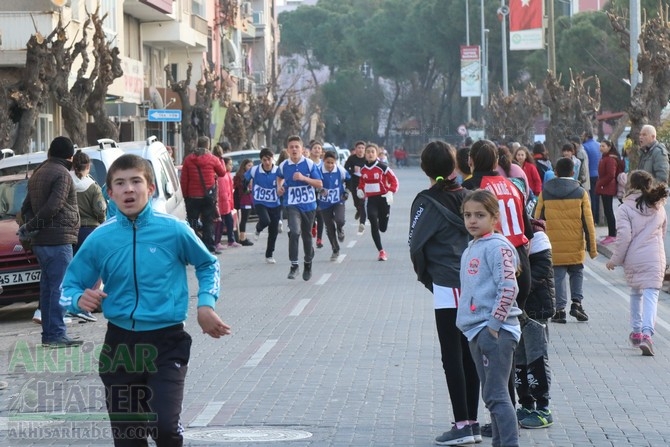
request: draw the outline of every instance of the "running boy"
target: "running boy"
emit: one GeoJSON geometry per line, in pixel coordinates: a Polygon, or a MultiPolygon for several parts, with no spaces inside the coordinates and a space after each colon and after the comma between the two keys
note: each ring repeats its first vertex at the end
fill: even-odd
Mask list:
{"type": "Polygon", "coordinates": [[[290,136],[287,143],[289,158],[280,164],[278,169],[277,194],[282,197],[288,219],[289,233],[289,257],[291,264],[288,279],[295,279],[299,271],[298,251],[300,238],[302,237],[304,254],[304,263],[303,280],[308,281],[312,275],[312,261],[314,253],[311,231],[314,222],[317,204],[316,199],[315,189],[321,189],[323,185],[320,171],[314,162],[303,156],[303,144],[300,136],[290,136]]]}
{"type": "Polygon", "coordinates": [[[361,168],[357,194],[360,199],[365,199],[365,208],[371,228],[371,234],[376,247],[379,252],[378,261],[387,261],[387,255],[381,243],[380,232],[386,232],[390,215],[390,207],[393,201],[393,195],[398,189],[398,179],[390,168],[385,164],[378,161],[378,148],[376,144],[370,143],[365,147],[365,165],[361,168]]]}
{"type": "Polygon", "coordinates": [[[468,339],[470,349],[481,384],[482,398],[491,415],[492,445],[514,447],[519,445],[516,414],[508,390],[508,382],[512,369],[514,353],[521,336],[521,332],[518,317],[522,313],[515,301],[518,291],[516,272],[519,264],[516,250],[506,237],[495,232],[495,226],[500,217],[498,199],[489,190],[476,190],[465,197],[462,206],[464,220],[467,230],[473,238],[462,255],[460,269],[461,295],[458,305],[456,325],[468,339]]]}
{"type": "Polygon", "coordinates": [[[255,239],[257,240],[261,232],[264,228],[268,227],[268,239],[266,247],[265,256],[266,262],[270,264],[277,263],[273,257],[281,215],[281,209],[279,197],[277,195],[277,177],[278,169],[273,163],[273,159],[274,155],[270,149],[263,148],[260,152],[261,165],[253,167],[245,173],[245,179],[251,182],[253,200],[255,209],[258,216],[258,221],[255,228],[255,239]]]}
{"type": "Polygon", "coordinates": [[[345,182],[350,179],[349,173],[342,168],[336,165],[337,155],[334,151],[326,151],[323,161],[323,165],[321,169],[323,178],[323,187],[320,191],[319,196],[319,205],[326,229],[327,236],[330,242],[332,249],[331,261],[335,261],[338,259],[340,250],[339,242],[343,242],[345,237],[344,231],[345,217],[345,205],[347,194],[345,187],[345,182]]]}
{"type": "Polygon", "coordinates": [[[219,294],[219,263],[187,224],[171,216],[154,211],[149,202],[155,188],[152,168],[143,158],[128,154],[118,158],[109,169],[106,180],[110,197],[118,207],[118,212],[88,237],[67,269],[60,303],[74,313],[94,310],[101,305],[105,316],[109,321],[100,360],[100,376],[105,387],[108,413],[117,417],[110,419],[116,446],[125,445],[123,440],[142,433],[145,438],[150,434],[158,445],[183,445],[180,417],[192,337],[183,329],[189,302],[186,263],[194,265],[199,283],[197,321],[204,332],[215,338],[230,334],[230,329],[213,310],[219,294]],[[105,365],[118,356],[130,356],[127,367],[114,362],[114,368],[105,365]],[[103,280],[106,290],[91,289],[99,277],[103,280]],[[138,413],[147,413],[147,422],[137,421],[138,413]],[[117,418],[122,413],[128,414],[128,418],[117,418]]]}

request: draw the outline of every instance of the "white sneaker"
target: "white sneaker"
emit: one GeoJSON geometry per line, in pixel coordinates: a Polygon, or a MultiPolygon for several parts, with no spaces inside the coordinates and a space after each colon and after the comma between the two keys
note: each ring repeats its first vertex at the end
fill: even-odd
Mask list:
{"type": "Polygon", "coordinates": [[[72,318],[65,316],[63,319],[64,324],[68,324],[72,323],[72,318]]]}
{"type": "Polygon", "coordinates": [[[282,233],[283,231],[283,221],[281,220],[280,219],[278,229],[278,233],[282,233]]]}
{"type": "Polygon", "coordinates": [[[266,263],[271,264],[276,264],[276,260],[272,257],[268,257],[270,258],[265,258],[266,262],[266,263]]]}
{"type": "Polygon", "coordinates": [[[259,240],[260,233],[257,231],[255,231],[254,234],[254,240],[257,241],[259,240]]]}
{"type": "Polygon", "coordinates": [[[362,235],[364,233],[365,229],[365,225],[364,223],[360,223],[358,227],[358,235],[362,235]]]}
{"type": "Polygon", "coordinates": [[[42,325],[41,324],[42,320],[41,319],[41,311],[40,309],[36,309],[32,318],[32,321],[36,324],[42,325]]]}

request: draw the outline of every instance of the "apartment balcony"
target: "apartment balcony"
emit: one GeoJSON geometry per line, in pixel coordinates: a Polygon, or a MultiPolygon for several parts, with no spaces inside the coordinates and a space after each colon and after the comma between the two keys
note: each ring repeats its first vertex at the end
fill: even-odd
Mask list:
{"type": "Polygon", "coordinates": [[[255,37],[260,38],[264,37],[267,24],[262,11],[257,11],[259,12],[254,12],[252,18],[252,22],[255,28],[255,37]]]}
{"type": "Polygon", "coordinates": [[[35,30],[46,36],[55,28],[58,22],[58,16],[52,12],[20,12],[2,11],[0,14],[0,30],[11,30],[11,32],[1,32],[2,42],[0,48],[0,67],[20,67],[25,65],[26,61],[26,45],[35,30]]]}
{"type": "Polygon", "coordinates": [[[160,46],[165,48],[178,47],[182,48],[186,45],[193,47],[197,50],[205,50],[207,47],[207,36],[208,30],[206,20],[196,16],[191,16],[188,22],[167,21],[142,23],[141,28],[142,38],[144,42],[150,45],[160,46]]]}
{"type": "Polygon", "coordinates": [[[248,20],[243,20],[240,29],[243,42],[246,41],[252,41],[257,37],[255,24],[248,20]]]}
{"type": "Polygon", "coordinates": [[[125,0],[123,3],[123,9],[124,13],[136,18],[141,22],[151,22],[164,20],[174,12],[172,0],[125,0]]]}

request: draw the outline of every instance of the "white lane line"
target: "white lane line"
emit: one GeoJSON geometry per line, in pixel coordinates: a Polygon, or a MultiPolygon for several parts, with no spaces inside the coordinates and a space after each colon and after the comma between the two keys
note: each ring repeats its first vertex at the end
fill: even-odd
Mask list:
{"type": "Polygon", "coordinates": [[[245,364],[244,367],[254,367],[258,365],[262,360],[265,356],[276,344],[279,340],[274,339],[272,340],[266,340],[252,356],[245,364]]]}
{"type": "Polygon", "coordinates": [[[342,262],[346,256],[346,254],[342,254],[338,256],[338,259],[334,262],[338,263],[342,263],[342,262]]]}
{"type": "Polygon", "coordinates": [[[325,274],[323,274],[315,284],[318,285],[324,285],[330,277],[332,275],[329,273],[325,274]]]}
{"type": "Polygon", "coordinates": [[[301,299],[299,302],[289,314],[289,316],[299,316],[301,313],[305,308],[310,301],[310,299],[301,299]]]}
{"type": "Polygon", "coordinates": [[[357,241],[355,240],[350,241],[347,245],[347,248],[353,248],[356,244],[357,241]]]}
{"type": "Polygon", "coordinates": [[[208,425],[221,409],[226,402],[220,401],[215,401],[213,402],[209,402],[206,406],[198,415],[188,426],[191,427],[207,427],[208,425]]]}
{"type": "MultiPolygon", "coordinates": [[[[604,278],[585,265],[585,271],[595,278],[599,282],[610,289],[611,291],[625,300],[627,304],[630,304],[630,299],[629,295],[623,292],[604,279],[604,278]]],[[[664,320],[657,316],[656,319],[656,324],[660,326],[669,331],[670,331],[670,324],[664,320]]]]}

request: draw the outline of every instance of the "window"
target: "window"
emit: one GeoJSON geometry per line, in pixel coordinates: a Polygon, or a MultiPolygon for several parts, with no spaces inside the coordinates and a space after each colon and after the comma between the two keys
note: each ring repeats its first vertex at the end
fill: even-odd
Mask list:
{"type": "Polygon", "coordinates": [[[192,15],[196,15],[203,18],[206,18],[206,7],[205,9],[206,4],[205,0],[192,0],[191,5],[191,11],[192,15]]]}

